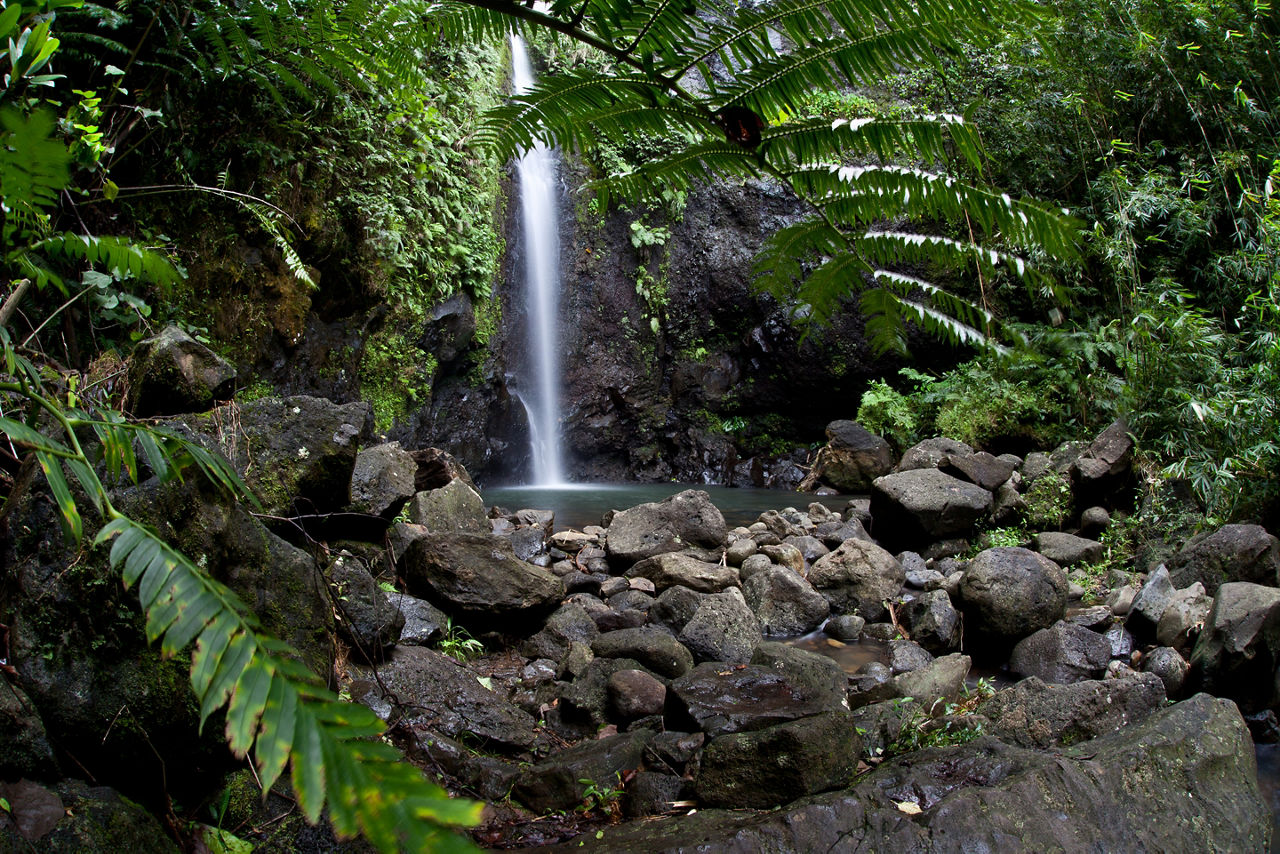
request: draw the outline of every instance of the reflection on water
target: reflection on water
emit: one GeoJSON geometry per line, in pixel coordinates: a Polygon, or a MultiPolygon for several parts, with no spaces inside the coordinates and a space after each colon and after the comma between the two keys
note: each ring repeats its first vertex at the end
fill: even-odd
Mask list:
{"type": "Polygon", "coordinates": [[[1259,784],[1263,798],[1270,805],[1273,817],[1272,840],[1270,850],[1273,852],[1280,851],[1280,821],[1276,821],[1280,813],[1280,744],[1256,744],[1255,749],[1258,771],[1259,784]]]}
{"type": "Polygon", "coordinates": [[[787,642],[792,646],[821,654],[836,661],[846,673],[853,674],[866,664],[873,661],[888,664],[888,650],[886,644],[869,639],[861,639],[855,642],[843,642],[829,637],[821,632],[816,632],[787,642]]]}
{"type": "Polygon", "coordinates": [[[483,488],[481,493],[486,505],[497,505],[510,510],[531,509],[549,509],[555,511],[555,529],[562,530],[600,524],[602,515],[609,510],[624,510],[643,503],[661,501],[685,489],[699,489],[708,493],[730,527],[751,524],[764,511],[793,507],[803,510],[812,502],[819,501],[832,510],[842,511],[852,496],[824,496],[780,490],[748,489],[715,486],[666,483],[662,484],[569,484],[551,487],[513,486],[483,488]]]}

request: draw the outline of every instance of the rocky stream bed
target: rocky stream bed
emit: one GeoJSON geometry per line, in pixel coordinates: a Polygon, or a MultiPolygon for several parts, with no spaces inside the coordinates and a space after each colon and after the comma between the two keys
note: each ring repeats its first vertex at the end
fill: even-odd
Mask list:
{"type": "MultiPolygon", "coordinates": [[[[621,851],[1267,851],[1273,818],[1259,791],[1253,738],[1275,740],[1280,642],[1280,544],[1258,525],[1232,525],[1146,545],[1133,565],[1103,572],[1109,521],[1142,512],[1123,424],[1049,454],[995,457],[946,439],[928,440],[896,459],[884,442],[847,422],[832,424],[813,481],[861,484],[868,496],[836,510],[791,493],[749,525],[733,528],[701,490],[606,513],[597,525],[562,531],[547,510],[487,508],[466,472],[441,450],[410,450],[374,438],[368,406],[295,396],[174,417],[171,425],[227,456],[264,501],[254,514],[194,481],[121,487],[115,499],[240,593],[267,627],[296,646],[309,666],[388,721],[406,754],[460,795],[489,803],[473,838],[481,847],[621,851]],[[821,629],[820,645],[856,645],[867,658],[849,673],[830,657],[788,641],[821,629]],[[1045,483],[1059,495],[1057,519],[1041,518],[1045,483]],[[992,525],[1020,532],[1026,541],[992,544],[992,525]]],[[[201,813],[262,851],[364,850],[304,824],[283,788],[262,802],[245,767],[232,763],[214,725],[199,737],[183,659],[166,660],[144,642],[137,605],[96,550],[63,542],[51,498],[35,485],[10,517],[4,545],[5,685],[0,694],[0,791],[12,808],[0,816],[0,851],[176,851],[174,815],[201,813]]]]}

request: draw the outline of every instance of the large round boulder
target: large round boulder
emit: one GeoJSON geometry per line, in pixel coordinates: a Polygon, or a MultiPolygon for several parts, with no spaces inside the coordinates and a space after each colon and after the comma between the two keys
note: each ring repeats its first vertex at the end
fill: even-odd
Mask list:
{"type": "Polygon", "coordinates": [[[1208,595],[1213,595],[1224,582],[1248,582],[1273,587],[1280,584],[1280,541],[1259,525],[1233,524],[1193,538],[1175,555],[1165,562],[1172,582],[1176,588],[1186,587],[1198,581],[1203,584],[1208,595]]]}
{"type": "Polygon", "coordinates": [[[992,493],[982,487],[958,479],[934,468],[921,468],[887,475],[874,481],[871,498],[872,534],[891,551],[922,548],[922,544],[945,538],[969,535],[976,524],[990,513],[993,503],[992,493]]]}
{"type": "Polygon", "coordinates": [[[834,551],[815,562],[808,575],[808,581],[830,604],[832,612],[840,614],[857,612],[869,621],[879,620],[886,612],[884,602],[898,594],[905,580],[905,570],[894,556],[873,542],[852,538],[845,541],[834,551]]]}
{"type": "Polygon", "coordinates": [[[1051,626],[1064,616],[1068,597],[1069,582],[1060,567],[1042,555],[1020,547],[997,547],[982,551],[971,560],[960,584],[960,594],[967,631],[998,644],[1007,645],[1034,632],[1051,626]]]}
{"type": "Polygon", "coordinates": [[[686,490],[660,502],[642,504],[615,514],[608,529],[607,547],[610,558],[626,565],[660,554],[685,550],[690,547],[721,548],[727,544],[727,530],[723,516],[704,490],[686,490]]]}
{"type": "Polygon", "coordinates": [[[461,534],[427,534],[412,541],[398,565],[410,594],[433,602],[473,627],[510,629],[514,623],[531,623],[551,612],[565,596],[564,582],[551,572],[517,558],[510,540],[499,535],[461,534]]]}
{"type": "Polygon", "coordinates": [[[827,600],[802,576],[791,570],[778,567],[754,575],[744,583],[742,590],[747,603],[759,619],[761,631],[768,636],[792,636],[805,634],[816,628],[829,614],[830,606],[827,600]]]}
{"type": "Polygon", "coordinates": [[[866,491],[874,480],[892,471],[894,464],[893,452],[888,442],[852,421],[838,420],[827,425],[826,432],[828,443],[818,453],[811,476],[843,492],[852,493],[866,491]]]}

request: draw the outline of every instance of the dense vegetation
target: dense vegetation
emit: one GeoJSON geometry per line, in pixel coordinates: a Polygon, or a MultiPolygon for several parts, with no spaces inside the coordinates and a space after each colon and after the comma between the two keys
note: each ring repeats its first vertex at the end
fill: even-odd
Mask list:
{"type": "MultiPolygon", "coordinates": [[[[486,315],[499,255],[497,162],[547,124],[560,143],[634,153],[611,189],[634,197],[647,187],[671,201],[700,180],[764,176],[790,185],[814,215],[772,239],[761,264],[762,284],[808,317],[849,310],[856,294],[881,346],[902,348],[908,321],[979,348],[980,357],[940,379],[909,371],[869,388],[858,417],[903,446],[937,430],[993,449],[1045,447],[1126,416],[1153,477],[1185,477],[1217,518],[1275,517],[1280,490],[1280,277],[1279,122],[1275,15],[1265,3],[1061,0],[1040,11],[1014,4],[865,4],[832,4],[833,19],[787,4],[738,17],[710,4],[699,34],[675,4],[558,3],[545,15],[510,3],[479,3],[604,51],[608,61],[557,78],[481,123],[496,102],[505,18],[454,5],[432,11],[416,4],[100,4],[45,0],[0,8],[0,72],[0,248],[8,297],[0,311],[6,367],[6,473],[15,492],[23,466],[42,468],[75,538],[87,500],[107,523],[98,537],[160,615],[147,632],[174,653],[198,635],[230,653],[193,684],[211,711],[229,703],[230,745],[275,777],[291,759],[295,788],[313,820],[338,790],[403,786],[405,801],[332,815],[337,827],[394,847],[410,814],[449,823],[469,819],[396,770],[392,753],[353,738],[378,730],[368,715],[346,716],[323,690],[307,682],[202,572],[114,509],[79,434],[99,436],[112,477],[139,477],[135,434],[156,473],[187,460],[234,490],[234,476],[170,435],[122,426],[119,363],[132,344],[163,322],[175,322],[253,371],[280,355],[255,344],[268,333],[281,353],[305,336],[309,317],[366,312],[366,336],[311,369],[348,373],[385,428],[424,404],[434,376],[420,337],[431,305],[462,293],[486,315]],[[786,34],[792,59],[781,53],[771,27],[786,34]],[[1079,223],[1081,258],[1066,230],[1079,223]],[[927,233],[901,227],[912,216],[927,233]]],[[[656,222],[633,230],[640,246],[660,232],[656,222]]]]}

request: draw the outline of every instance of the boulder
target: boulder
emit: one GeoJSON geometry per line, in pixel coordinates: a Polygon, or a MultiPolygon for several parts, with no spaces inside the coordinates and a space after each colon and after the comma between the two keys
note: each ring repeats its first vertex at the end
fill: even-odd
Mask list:
{"type": "Polygon", "coordinates": [[[1180,551],[1166,561],[1171,581],[1178,588],[1186,587],[1197,581],[1204,585],[1206,594],[1212,596],[1221,584],[1229,582],[1247,582],[1268,586],[1280,586],[1280,541],[1258,525],[1235,524],[1224,526],[1212,532],[1196,536],[1186,543],[1180,551]]]}
{"type": "Polygon", "coordinates": [[[129,360],[127,409],[136,419],[207,411],[215,401],[229,399],[234,389],[236,370],[230,363],[177,327],[172,325],[164,328],[157,335],[139,342],[129,360]]]}
{"type": "Polygon", "coordinates": [[[989,719],[985,731],[1007,743],[1035,749],[1066,746],[1098,737],[1144,721],[1165,705],[1166,695],[1164,683],[1153,675],[1143,674],[1129,678],[1081,681],[1071,684],[1048,684],[1034,675],[998,693],[978,707],[977,713],[989,719]]]}
{"type": "Polygon", "coordinates": [[[953,606],[947,593],[939,588],[918,596],[899,608],[898,616],[912,639],[930,653],[942,654],[958,648],[961,638],[961,615],[953,606]]]}
{"type": "Polygon", "coordinates": [[[1111,645],[1104,636],[1086,628],[1060,620],[1049,628],[1042,629],[1021,640],[1014,648],[1009,663],[1010,669],[1025,677],[1037,677],[1049,684],[1068,684],[1101,676],[1111,657],[1111,645]]]}
{"type": "Polygon", "coordinates": [[[410,593],[433,602],[469,625],[480,627],[500,627],[506,631],[521,623],[531,623],[546,615],[558,605],[566,593],[562,581],[552,573],[516,558],[510,541],[500,536],[473,534],[443,534],[431,533],[416,539],[405,552],[398,568],[410,593]]]}
{"type": "Polygon", "coordinates": [[[649,618],[651,623],[667,627],[674,634],[678,634],[694,615],[704,595],[684,586],[674,586],[668,588],[656,598],[649,612],[649,618]]]}
{"type": "Polygon", "coordinates": [[[960,454],[948,455],[939,462],[940,470],[979,486],[988,491],[993,492],[1010,478],[1016,468],[1016,464],[1010,460],[997,458],[984,450],[968,454],[960,454]]]}
{"type": "Polygon", "coordinates": [[[565,602],[549,617],[542,629],[524,641],[519,648],[520,654],[528,658],[546,658],[559,661],[566,655],[572,642],[591,643],[600,633],[596,622],[578,602],[565,602]]]}
{"type": "Polygon", "coordinates": [[[731,587],[737,587],[740,582],[739,569],[725,564],[710,563],[686,554],[664,553],[637,562],[626,571],[626,578],[645,578],[653,582],[656,590],[660,591],[678,585],[703,593],[716,593],[731,587]]]}
{"type": "Polygon", "coordinates": [[[1124,420],[1117,420],[1109,426],[1071,463],[1069,471],[1079,497],[1090,503],[1105,503],[1100,501],[1124,483],[1131,473],[1133,443],[1124,420]]]}
{"type": "MultiPolygon", "coordinates": [[[[799,547],[788,542],[784,542],[779,544],[762,546],[761,550],[773,563],[791,570],[799,574],[805,574],[808,565],[806,557],[799,547]]],[[[787,538],[788,540],[811,539],[806,537],[799,537],[792,535],[787,538]]],[[[830,552],[823,547],[822,555],[830,552]]]]}
{"type": "Polygon", "coordinates": [[[268,398],[215,408],[207,415],[190,418],[178,429],[191,434],[207,448],[226,457],[262,503],[265,513],[281,517],[340,511],[347,503],[358,450],[373,433],[373,413],[369,404],[362,402],[338,404],[323,398],[296,396],[282,399],[268,398]]]}
{"type": "Polygon", "coordinates": [[[852,493],[865,492],[875,479],[892,471],[894,464],[893,453],[888,441],[869,432],[854,421],[838,420],[828,424],[826,428],[828,443],[819,452],[815,460],[811,478],[828,484],[841,492],[852,493]]]}
{"type": "Polygon", "coordinates": [[[0,679],[0,742],[6,746],[0,753],[0,780],[17,780],[23,778],[50,781],[58,777],[58,765],[47,737],[46,729],[37,709],[21,688],[5,679],[0,679]]]}
{"type": "Polygon", "coordinates": [[[1189,664],[1177,650],[1170,647],[1158,647],[1147,654],[1142,661],[1142,672],[1156,675],[1164,685],[1166,695],[1173,700],[1184,696],[1183,688],[1189,671],[1189,664]]]}
{"type": "Polygon", "coordinates": [[[407,722],[413,727],[435,731],[452,738],[467,736],[480,739],[489,749],[511,752],[530,749],[536,740],[537,720],[480,683],[472,672],[447,655],[421,647],[401,646],[376,671],[353,665],[354,680],[349,687],[351,698],[368,706],[385,719],[393,714],[393,704],[399,706],[407,722]]]}
{"type": "Polygon", "coordinates": [[[430,533],[453,533],[488,534],[491,530],[484,502],[476,491],[461,479],[454,479],[444,486],[415,493],[408,507],[408,516],[411,523],[425,527],[430,533]]]}
{"type": "Polygon", "coordinates": [[[965,692],[965,684],[971,665],[971,658],[967,655],[954,653],[934,660],[923,667],[894,676],[894,684],[897,696],[913,698],[929,710],[939,698],[957,699],[965,692]]]}
{"type": "Polygon", "coordinates": [[[586,741],[541,761],[519,775],[511,792],[511,796],[536,813],[546,813],[555,810],[570,810],[581,804],[590,785],[599,789],[620,787],[620,773],[640,767],[646,743],[652,738],[652,733],[643,730],[586,741]]]}
{"type": "Polygon", "coordinates": [[[1128,610],[1126,626],[1136,634],[1147,636],[1153,635],[1163,613],[1178,596],[1166,567],[1162,564],[1151,573],[1142,588],[1135,596],[1128,610]]]}
{"type": "Polygon", "coordinates": [[[858,539],[845,540],[834,552],[815,561],[808,575],[808,581],[830,604],[834,613],[857,613],[869,620],[879,620],[886,612],[883,602],[897,595],[905,580],[905,572],[899,562],[885,549],[870,541],[858,539]]]}
{"type": "Polygon", "coordinates": [[[897,638],[889,641],[888,648],[889,667],[895,675],[919,669],[928,665],[934,658],[931,654],[914,641],[897,638]]]}
{"type": "Polygon", "coordinates": [[[1280,702],[1277,690],[1277,669],[1280,664],[1280,589],[1243,582],[1228,582],[1218,587],[1208,619],[1192,651],[1187,682],[1188,692],[1205,691],[1234,700],[1246,714],[1262,711],[1280,702]]]}
{"type": "Polygon", "coordinates": [[[361,449],[357,454],[352,472],[349,495],[351,506],[355,511],[375,515],[394,515],[415,493],[414,485],[417,465],[412,456],[395,441],[361,449]]]}
{"type": "Polygon", "coordinates": [[[611,675],[606,685],[609,707],[615,720],[626,723],[642,718],[662,714],[665,706],[667,688],[663,682],[643,670],[620,670],[611,675]]]}
{"type": "Polygon", "coordinates": [[[607,548],[610,558],[626,565],[663,553],[681,551],[691,546],[715,549],[725,547],[727,531],[723,517],[706,492],[698,490],[685,490],[661,502],[644,504],[614,514],[608,529],[607,548]]]}
{"type": "Polygon", "coordinates": [[[356,558],[347,553],[334,558],[326,573],[335,592],[339,617],[337,625],[339,632],[364,661],[379,661],[398,641],[406,620],[400,610],[390,602],[363,564],[356,558]]]}
{"type": "Polygon", "coordinates": [[[738,588],[731,588],[721,593],[705,595],[701,600],[696,611],[679,633],[679,641],[693,653],[694,661],[709,661],[742,664],[748,662],[762,639],[761,625],[738,588]]]}
{"type": "Polygon", "coordinates": [[[690,815],[586,833],[555,850],[586,852],[642,851],[651,854],[693,850],[740,851],[839,851],[853,854],[886,851],[914,854],[942,851],[1265,851],[1271,831],[1271,810],[1258,790],[1256,764],[1247,728],[1230,702],[1199,696],[1154,713],[1146,722],[1077,746],[1049,754],[1008,745],[987,736],[957,747],[920,751],[882,765],[865,780],[847,789],[813,796],[780,809],[762,813],[707,809],[690,815]]]}
{"type": "Polygon", "coordinates": [[[703,807],[721,807],[765,809],[789,802],[797,798],[845,785],[853,778],[862,744],[847,710],[839,710],[816,715],[750,732],[727,734],[713,739],[704,751],[693,786],[703,807]]]}
{"type": "Polygon", "coordinates": [[[0,785],[0,795],[10,806],[0,818],[0,852],[72,852],[79,854],[117,854],[122,851],[161,854],[178,854],[181,850],[170,838],[157,818],[113,788],[68,779],[48,788],[26,780],[0,785]]]}
{"type": "Polygon", "coordinates": [[[807,580],[791,570],[778,567],[754,575],[743,584],[742,591],[746,602],[758,619],[762,633],[767,636],[799,636],[814,630],[829,614],[830,604],[807,580]]]}
{"type": "Polygon", "coordinates": [[[844,705],[849,679],[835,659],[781,642],[766,641],[757,646],[749,664],[769,668],[783,674],[808,697],[822,697],[825,693],[832,708],[844,705]]]}
{"type": "Polygon", "coordinates": [[[952,457],[960,457],[971,456],[974,452],[973,448],[962,442],[944,437],[936,437],[924,440],[905,451],[896,468],[896,472],[934,468],[937,468],[952,457]]]}
{"type": "Polygon", "coordinates": [[[769,665],[750,665],[726,669],[721,663],[709,662],[697,666],[688,674],[673,681],[669,687],[668,728],[700,730],[713,737],[728,733],[752,731],[826,711],[843,708],[843,698],[834,696],[827,685],[816,684],[805,675],[794,675],[769,665]]]}
{"type": "Polygon", "coordinates": [[[1088,563],[1096,563],[1105,556],[1105,547],[1099,542],[1063,532],[1043,532],[1035,535],[1035,550],[1063,568],[1088,563]]]}
{"type": "Polygon", "coordinates": [[[451,619],[444,612],[424,600],[402,593],[385,593],[387,600],[403,615],[405,622],[399,636],[398,643],[409,645],[424,646],[434,645],[442,636],[451,619]]]}
{"type": "Polygon", "coordinates": [[[647,626],[636,628],[627,628],[600,634],[591,641],[592,652],[599,658],[625,658],[635,660],[656,673],[669,678],[675,678],[687,674],[693,667],[694,660],[688,648],[667,632],[659,628],[647,626]]]}
{"type": "Polygon", "coordinates": [[[997,547],[982,551],[971,560],[961,582],[960,594],[967,632],[998,644],[1009,644],[1036,631],[1051,626],[1065,615],[1068,589],[1068,579],[1058,566],[1040,554],[1019,547],[997,547]]]}
{"type": "Polygon", "coordinates": [[[932,467],[899,472],[877,479],[873,485],[871,508],[873,520],[872,534],[891,551],[920,548],[921,544],[957,535],[964,536],[971,533],[975,525],[990,513],[993,500],[992,493],[977,485],[960,480],[932,467]]]}

